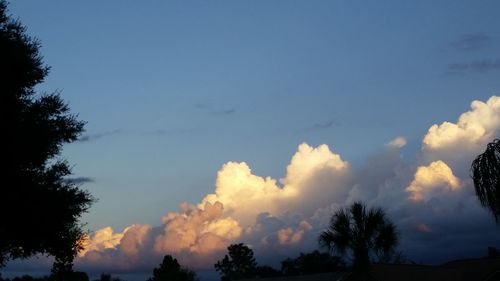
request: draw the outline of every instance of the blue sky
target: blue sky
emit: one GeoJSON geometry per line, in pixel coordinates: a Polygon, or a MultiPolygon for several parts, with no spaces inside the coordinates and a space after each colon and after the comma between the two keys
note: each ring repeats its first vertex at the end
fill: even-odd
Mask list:
{"type": "Polygon", "coordinates": [[[415,163],[424,136],[431,125],[446,121],[455,122],[461,113],[468,111],[472,100],[486,101],[491,95],[500,95],[500,26],[498,17],[499,1],[146,1],[12,1],[8,9],[28,27],[28,33],[42,41],[41,51],[52,72],[39,87],[40,92],[59,90],[74,112],[87,122],[84,140],[65,146],[63,156],[74,164],[74,176],[92,179],[82,186],[100,199],[83,219],[93,231],[109,225],[119,231],[134,223],[158,225],[166,212],[177,211],[182,200],[195,205],[214,189],[217,173],[227,161],[246,162],[255,175],[285,178],[286,168],[300,143],[306,142],[313,147],[324,144],[355,167],[365,167],[367,157],[385,149],[385,144],[401,135],[409,143],[399,151],[404,163],[415,163]]]}

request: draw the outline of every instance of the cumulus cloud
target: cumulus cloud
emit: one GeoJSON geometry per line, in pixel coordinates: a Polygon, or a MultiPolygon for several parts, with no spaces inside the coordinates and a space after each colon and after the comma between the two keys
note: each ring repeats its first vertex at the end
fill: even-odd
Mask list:
{"type": "Polygon", "coordinates": [[[208,253],[225,249],[229,242],[237,238],[241,235],[242,230],[238,222],[230,218],[222,218],[224,206],[219,202],[212,204],[207,202],[202,209],[190,206],[186,204],[182,205],[183,213],[169,213],[163,218],[164,230],[162,234],[156,237],[154,248],[156,252],[164,253],[169,252],[180,252],[185,251],[202,254],[208,253]]]}
{"type": "Polygon", "coordinates": [[[172,254],[184,264],[196,268],[211,268],[217,259],[221,258],[229,244],[243,242],[252,246],[260,262],[269,263],[317,248],[317,234],[326,227],[333,212],[356,200],[362,200],[369,204],[383,207],[399,228],[402,239],[402,249],[415,260],[425,258],[429,248],[440,249],[442,253],[434,253],[433,257],[437,262],[453,255],[459,257],[476,252],[495,241],[490,237],[497,237],[494,224],[486,211],[478,204],[466,169],[476,154],[500,132],[500,97],[492,97],[486,102],[472,101],[471,110],[460,115],[456,123],[446,122],[430,127],[422,142],[422,148],[415,159],[408,162],[403,160],[398,149],[406,144],[406,139],[399,136],[384,146],[380,153],[368,157],[365,164],[355,168],[326,145],[313,147],[305,143],[299,145],[288,166],[284,177],[280,179],[255,175],[245,162],[226,162],[218,172],[213,193],[204,196],[197,205],[182,203],[179,212],[166,213],[159,227],[136,224],[116,233],[109,227],[99,230],[89,237],[88,246],[79,259],[80,264],[102,264],[119,267],[143,265],[154,260],[154,265],[166,254],[172,254]],[[461,239],[468,243],[461,254],[451,250],[450,246],[461,239]]]}
{"type": "Polygon", "coordinates": [[[445,162],[459,175],[463,177],[468,177],[468,170],[473,159],[485,149],[487,143],[491,141],[500,135],[500,97],[496,96],[492,96],[485,102],[476,100],[471,103],[471,110],[461,114],[456,123],[446,121],[440,124],[435,124],[430,127],[423,139],[421,158],[422,156],[422,162],[429,162],[437,160],[441,160],[445,162]]]}
{"type": "Polygon", "coordinates": [[[279,182],[269,177],[261,177],[253,174],[249,166],[245,163],[229,162],[222,167],[217,176],[215,193],[207,195],[202,201],[201,206],[207,202],[211,203],[220,202],[224,205],[226,211],[245,226],[254,223],[257,215],[263,212],[267,212],[273,215],[278,215],[287,211],[297,211],[302,213],[311,214],[317,207],[311,206],[310,202],[326,204],[336,195],[348,194],[348,187],[344,184],[349,176],[349,164],[341,159],[340,155],[333,153],[326,144],[314,148],[304,143],[299,146],[287,169],[287,175],[279,182]]]}
{"type": "Polygon", "coordinates": [[[410,194],[410,199],[416,201],[428,200],[437,190],[442,191],[442,189],[453,190],[459,188],[460,184],[460,180],[454,175],[450,167],[442,161],[438,160],[427,166],[420,166],[416,171],[414,179],[406,189],[410,194]]]}
{"type": "Polygon", "coordinates": [[[121,233],[115,233],[111,227],[105,227],[98,230],[90,237],[86,237],[84,242],[85,248],[84,250],[80,252],[80,256],[84,256],[87,252],[94,251],[102,251],[106,249],[115,249],[119,245],[122,238],[127,230],[127,228],[121,233]]]}
{"type": "Polygon", "coordinates": [[[287,175],[281,180],[254,175],[246,163],[229,162],[223,165],[217,176],[214,193],[207,195],[196,207],[182,202],[180,212],[169,212],[162,218],[162,226],[154,229],[148,225],[133,225],[116,234],[110,227],[102,228],[90,237],[86,250],[81,253],[83,260],[95,262],[99,260],[118,261],[123,260],[116,257],[137,256],[142,252],[160,256],[167,253],[174,254],[182,261],[202,267],[211,267],[217,254],[222,253],[230,243],[243,239],[259,245],[266,239],[274,239],[284,245],[296,245],[304,242],[303,236],[313,228],[304,218],[313,215],[319,204],[328,205],[337,197],[341,203],[349,192],[349,180],[350,165],[330,150],[328,146],[322,145],[315,148],[304,143],[300,145],[287,168],[287,175]]]}
{"type": "Polygon", "coordinates": [[[465,149],[478,144],[482,146],[488,141],[492,140],[497,134],[500,129],[500,97],[492,96],[486,103],[481,101],[476,100],[471,103],[471,110],[460,115],[457,123],[445,122],[439,125],[436,124],[430,127],[423,140],[424,149],[431,150],[441,150],[453,147],[460,146],[465,149]]]}

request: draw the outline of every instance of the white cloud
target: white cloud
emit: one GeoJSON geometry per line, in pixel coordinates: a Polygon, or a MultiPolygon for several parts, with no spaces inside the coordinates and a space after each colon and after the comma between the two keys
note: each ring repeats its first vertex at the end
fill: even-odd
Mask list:
{"type": "Polygon", "coordinates": [[[471,103],[471,110],[460,115],[457,123],[444,122],[440,125],[436,124],[430,127],[423,140],[424,149],[435,150],[442,149],[447,147],[459,145],[463,147],[480,143],[481,145],[497,136],[495,133],[499,131],[500,127],[500,97],[492,96],[486,103],[476,100],[471,103]]]}
{"type": "Polygon", "coordinates": [[[471,110],[461,114],[456,123],[446,121],[439,125],[437,124],[432,125],[423,139],[421,157],[423,162],[427,162],[438,160],[445,161],[454,170],[456,174],[462,177],[468,176],[468,172],[471,162],[476,156],[484,151],[486,144],[496,138],[500,135],[500,97],[492,96],[485,102],[476,100],[471,103],[471,110]]]}
{"type": "Polygon", "coordinates": [[[102,251],[106,249],[115,249],[119,245],[122,238],[126,229],[121,233],[115,233],[111,227],[105,227],[98,230],[91,236],[86,238],[84,243],[85,249],[78,254],[83,257],[87,252],[92,251],[102,251]]]}
{"type": "Polygon", "coordinates": [[[349,173],[349,164],[341,159],[339,155],[332,153],[326,144],[314,148],[304,143],[299,146],[287,169],[287,173],[280,186],[275,179],[253,175],[248,165],[244,162],[240,163],[229,162],[222,167],[217,176],[215,193],[207,195],[199,206],[208,203],[220,202],[224,205],[226,212],[236,219],[244,226],[253,224],[257,215],[263,212],[267,212],[273,215],[278,215],[291,210],[312,213],[317,207],[317,203],[326,204],[332,198],[332,194],[348,193],[348,186],[344,184],[349,173]]]}
{"type": "Polygon", "coordinates": [[[427,166],[419,166],[415,174],[414,179],[406,189],[410,194],[410,199],[417,201],[427,200],[438,191],[448,190],[453,190],[459,188],[460,184],[460,180],[454,175],[450,167],[442,161],[438,160],[427,166]]]}

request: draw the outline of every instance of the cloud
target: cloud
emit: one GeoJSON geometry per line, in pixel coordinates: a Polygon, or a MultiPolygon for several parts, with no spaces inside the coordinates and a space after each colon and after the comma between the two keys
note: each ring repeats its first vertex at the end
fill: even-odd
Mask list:
{"type": "Polygon", "coordinates": [[[387,142],[387,146],[391,148],[400,148],[404,147],[407,143],[407,139],[401,136],[399,137],[397,137],[389,142],[388,144],[387,142]]]}
{"type": "Polygon", "coordinates": [[[133,225],[116,234],[109,226],[99,230],[89,238],[87,249],[81,253],[81,263],[97,263],[101,261],[109,264],[120,263],[120,267],[124,267],[123,260],[127,257],[146,255],[159,256],[169,253],[174,254],[182,261],[202,268],[211,267],[216,257],[224,252],[228,245],[241,239],[253,240],[258,246],[265,237],[276,234],[282,244],[297,245],[304,242],[304,235],[313,227],[304,217],[312,215],[317,208],[316,204],[330,204],[333,197],[339,195],[340,200],[348,195],[348,186],[343,185],[349,174],[350,166],[324,144],[315,148],[304,143],[300,145],[287,168],[287,175],[279,181],[268,177],[262,177],[252,174],[250,167],[244,162],[239,163],[231,162],[225,163],[217,175],[215,192],[207,195],[196,207],[183,202],[180,212],[170,212],[163,217],[161,227],[153,228],[148,225],[133,225]]]}
{"type": "Polygon", "coordinates": [[[303,236],[305,232],[310,230],[313,228],[312,227],[306,220],[302,220],[299,224],[298,229],[294,230],[290,227],[284,228],[279,230],[278,233],[278,239],[280,244],[283,245],[297,244],[301,241],[303,236]]]}
{"type": "Polygon", "coordinates": [[[308,132],[315,131],[324,130],[337,126],[339,126],[339,122],[338,122],[335,120],[330,120],[323,122],[319,122],[312,125],[308,127],[303,128],[297,131],[302,132],[308,132]]]}
{"type": "Polygon", "coordinates": [[[222,218],[224,207],[219,201],[213,204],[206,202],[202,209],[190,206],[186,203],[182,204],[183,213],[169,213],[163,217],[164,230],[162,234],[156,238],[154,248],[156,252],[180,252],[185,251],[202,254],[223,250],[229,245],[229,241],[233,240],[239,237],[242,231],[237,221],[230,218],[222,218]]]}
{"type": "Polygon", "coordinates": [[[218,110],[210,111],[210,114],[217,115],[231,115],[236,113],[236,110],[232,108],[228,109],[218,110]]]}
{"type": "Polygon", "coordinates": [[[135,224],[127,228],[126,228],[121,238],[119,243],[120,249],[125,255],[130,256],[137,256],[143,247],[147,243],[150,238],[150,233],[153,228],[149,225],[145,225],[135,224]]]}
{"type": "Polygon", "coordinates": [[[80,137],[77,141],[80,142],[85,142],[92,141],[105,137],[117,134],[122,132],[122,130],[120,129],[114,129],[116,130],[112,130],[99,133],[91,134],[86,134],[80,137]]]}
{"type": "Polygon", "coordinates": [[[424,158],[424,162],[428,161],[443,160],[462,176],[468,175],[468,169],[473,159],[485,149],[487,143],[499,136],[500,132],[500,97],[496,96],[492,96],[485,102],[476,100],[471,103],[471,110],[461,114],[456,123],[446,121],[440,124],[435,124],[430,127],[423,139],[422,152],[420,156],[424,158]]]}
{"type": "Polygon", "coordinates": [[[195,109],[202,110],[212,115],[231,115],[236,113],[236,110],[233,108],[217,108],[215,110],[213,104],[207,101],[203,101],[195,104],[194,105],[195,109]]]}
{"type": "Polygon", "coordinates": [[[342,196],[348,193],[348,187],[344,184],[349,176],[350,165],[342,160],[339,155],[331,152],[328,146],[322,145],[314,148],[304,143],[299,146],[287,169],[287,175],[279,182],[273,178],[253,175],[249,166],[243,162],[239,163],[227,162],[217,174],[215,193],[207,195],[203,200],[201,204],[221,202],[232,216],[246,226],[254,222],[257,215],[263,212],[267,212],[274,216],[291,210],[292,205],[294,210],[305,214],[312,214],[316,208],[310,203],[327,204],[335,194],[342,196]]]}
{"type": "Polygon", "coordinates": [[[417,230],[422,232],[425,233],[431,233],[432,231],[432,230],[429,226],[424,223],[421,223],[416,226],[416,228],[417,230]]]}
{"type": "Polygon", "coordinates": [[[148,136],[165,136],[183,135],[190,134],[196,131],[196,129],[194,128],[172,128],[170,129],[159,129],[143,132],[143,135],[148,136]]]}
{"type": "Polygon", "coordinates": [[[467,34],[464,34],[457,40],[451,43],[451,46],[459,50],[468,52],[481,50],[489,46],[492,42],[491,37],[481,33],[471,33],[467,34]]]}
{"type": "Polygon", "coordinates": [[[491,97],[487,102],[473,101],[470,111],[461,114],[456,123],[445,122],[431,126],[422,140],[422,146],[413,160],[402,161],[399,148],[406,144],[406,138],[398,137],[381,147],[381,152],[374,154],[360,167],[353,167],[327,145],[313,147],[305,143],[300,144],[287,167],[283,178],[277,179],[254,174],[246,162],[227,162],[218,171],[213,192],[203,197],[197,205],[182,203],[178,212],[166,213],[159,226],[135,224],[117,233],[107,226],[89,237],[89,246],[77,261],[80,266],[120,268],[130,270],[157,264],[164,254],[173,254],[182,264],[195,268],[213,268],[213,264],[223,256],[229,244],[242,242],[251,245],[260,263],[275,265],[282,259],[318,248],[317,236],[326,227],[333,212],[357,200],[363,200],[370,206],[379,206],[385,209],[389,218],[395,222],[401,235],[401,248],[413,261],[440,262],[452,257],[457,258],[477,255],[489,245],[498,246],[498,231],[487,211],[482,208],[476,199],[471,181],[468,177],[468,168],[474,155],[485,148],[485,144],[500,133],[500,97],[491,97]]]}
{"type": "Polygon", "coordinates": [[[500,70],[500,58],[498,59],[487,59],[471,61],[467,62],[449,64],[448,68],[448,73],[452,74],[463,73],[484,73],[492,71],[500,70]]]}
{"type": "Polygon", "coordinates": [[[406,189],[406,191],[410,193],[410,200],[417,201],[429,200],[432,195],[439,189],[453,190],[460,187],[460,181],[453,173],[449,166],[441,160],[438,160],[427,166],[420,166],[415,173],[414,179],[406,189]]]}
{"type": "Polygon", "coordinates": [[[65,178],[64,181],[71,184],[81,185],[82,184],[95,182],[95,180],[93,178],[89,177],[77,177],[73,178],[65,178]]]}
{"type": "Polygon", "coordinates": [[[115,249],[120,243],[120,242],[128,228],[123,231],[125,232],[119,233],[115,233],[111,227],[105,227],[98,230],[91,236],[86,238],[85,245],[85,249],[78,254],[81,256],[85,256],[87,252],[96,251],[102,251],[106,249],[115,249]]]}

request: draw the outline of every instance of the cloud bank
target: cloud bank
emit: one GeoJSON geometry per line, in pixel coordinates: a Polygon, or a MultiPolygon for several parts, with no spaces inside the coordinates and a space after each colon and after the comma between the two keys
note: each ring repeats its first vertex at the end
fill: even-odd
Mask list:
{"type": "Polygon", "coordinates": [[[378,154],[370,156],[363,167],[354,167],[325,144],[314,148],[306,143],[300,144],[287,167],[285,176],[280,179],[255,175],[247,163],[228,162],[218,171],[213,193],[205,195],[198,204],[181,203],[179,212],[166,213],[159,226],[135,224],[128,227],[121,232],[114,232],[109,226],[99,230],[88,237],[86,249],[77,260],[77,265],[86,268],[98,268],[104,266],[121,270],[135,270],[141,267],[154,267],[164,254],[172,254],[184,264],[194,268],[212,268],[217,259],[221,258],[229,244],[243,242],[249,244],[254,250],[260,262],[275,263],[285,257],[316,249],[318,233],[325,228],[332,213],[340,207],[351,203],[356,200],[362,200],[369,204],[383,207],[399,228],[401,236],[401,249],[414,261],[439,262],[451,257],[459,258],[483,253],[488,245],[499,246],[497,240],[499,230],[487,212],[481,208],[475,197],[468,171],[471,162],[500,131],[500,97],[493,96],[487,102],[473,101],[470,110],[460,115],[457,121],[432,125],[422,140],[421,149],[416,152],[415,160],[410,162],[401,158],[400,149],[408,142],[402,136],[388,142],[378,154]]]}

